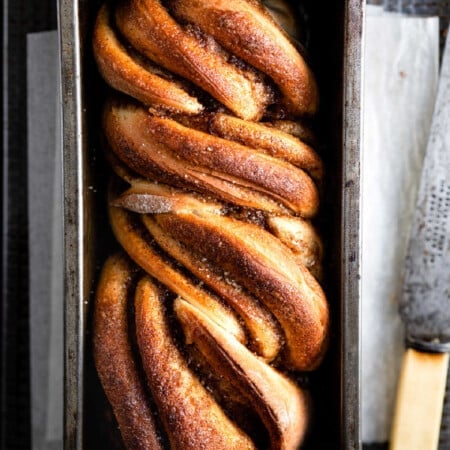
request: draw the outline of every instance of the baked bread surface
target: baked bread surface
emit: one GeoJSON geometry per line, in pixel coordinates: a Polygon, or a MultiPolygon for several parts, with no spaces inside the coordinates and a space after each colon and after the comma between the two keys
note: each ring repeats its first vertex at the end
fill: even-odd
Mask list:
{"type": "Polygon", "coordinates": [[[93,325],[93,351],[100,380],[117,420],[125,447],[132,449],[298,449],[306,435],[310,418],[309,393],[295,381],[298,373],[316,370],[325,354],[329,337],[329,308],[321,285],[323,245],[314,224],[318,213],[324,173],[322,162],[314,148],[316,139],[309,125],[318,107],[318,91],[314,76],[292,38],[282,29],[270,12],[257,0],[125,0],[100,8],[93,33],[93,48],[100,74],[112,89],[104,107],[102,121],[106,157],[112,170],[108,201],[110,225],[122,251],[106,260],[97,289],[93,325]]]}

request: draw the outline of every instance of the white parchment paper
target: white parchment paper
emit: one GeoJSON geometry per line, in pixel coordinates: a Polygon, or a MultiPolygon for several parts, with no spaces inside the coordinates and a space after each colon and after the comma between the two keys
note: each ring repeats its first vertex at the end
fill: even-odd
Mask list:
{"type": "Polygon", "coordinates": [[[362,252],[362,436],[364,442],[382,442],[388,440],[392,418],[398,374],[404,349],[403,340],[403,327],[398,314],[398,301],[401,285],[402,272],[417,191],[433,110],[438,77],[439,51],[438,43],[439,24],[437,18],[414,18],[384,13],[377,7],[369,7],[367,11],[366,33],[364,99],[364,141],[362,196],[363,245],[362,252]]]}
{"type": "Polygon", "coordinates": [[[27,81],[28,189],[30,293],[30,343],[32,446],[33,450],[58,450],[63,448],[63,274],[62,217],[61,140],[59,105],[59,69],[58,40],[56,31],[29,34],[27,38],[27,81]]]}

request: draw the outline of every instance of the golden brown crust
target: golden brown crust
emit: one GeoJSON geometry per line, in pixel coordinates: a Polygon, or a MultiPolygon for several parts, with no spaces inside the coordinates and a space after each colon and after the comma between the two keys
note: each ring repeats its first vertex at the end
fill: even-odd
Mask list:
{"type": "Polygon", "coordinates": [[[308,408],[304,393],[291,381],[271,367],[260,360],[245,347],[230,336],[194,306],[182,299],[177,299],[174,308],[176,313],[182,324],[188,343],[192,342],[196,345],[213,368],[238,389],[242,396],[248,400],[259,416],[269,432],[271,450],[295,450],[303,439],[307,426],[308,408]]]}
{"type": "Polygon", "coordinates": [[[109,209],[110,217],[110,221],[115,235],[117,239],[132,259],[149,274],[169,288],[174,293],[187,299],[213,316],[218,323],[222,323],[224,328],[228,329],[230,333],[235,334],[238,340],[245,342],[245,335],[242,328],[233,315],[217,298],[209,294],[197,286],[160,255],[142,235],[142,228],[139,227],[139,222],[134,221],[132,215],[123,209],[111,206],[109,209]]]}
{"type": "MultiPolygon", "coordinates": [[[[286,359],[289,366],[299,370],[312,370],[320,363],[326,347],[329,323],[328,312],[325,297],[320,287],[304,266],[299,266],[297,261],[287,248],[279,240],[257,226],[214,214],[201,211],[190,212],[186,211],[173,214],[160,214],[155,216],[155,221],[164,231],[184,245],[187,250],[207,259],[228,273],[230,277],[258,298],[278,320],[285,335],[286,343],[286,359]]],[[[157,253],[140,233],[138,226],[130,214],[118,208],[110,207],[110,217],[114,232],[119,241],[136,263],[178,295],[196,304],[223,323],[224,328],[232,330],[243,341],[243,335],[238,324],[233,324],[232,318],[214,298],[192,284],[157,253]]]]}
{"type": "Polygon", "coordinates": [[[93,333],[93,348],[96,367],[105,392],[112,406],[119,425],[124,443],[128,449],[159,450],[163,448],[158,437],[152,411],[148,399],[148,394],[136,368],[131,348],[128,326],[128,309],[127,302],[129,290],[131,289],[134,276],[129,262],[125,257],[118,255],[109,258],[105,264],[97,290],[95,307],[93,333]]]}
{"type": "MultiPolygon", "coordinates": [[[[257,0],[120,0],[110,16],[106,6],[100,11],[94,33],[94,51],[101,74],[112,87],[134,97],[146,106],[127,100],[109,100],[104,108],[103,121],[107,158],[117,175],[109,189],[109,219],[116,238],[132,260],[142,269],[135,293],[135,322],[139,355],[167,445],[173,449],[253,449],[261,445],[274,450],[296,450],[304,437],[309,415],[305,393],[281,371],[315,369],[324,356],[329,334],[329,311],[323,291],[316,280],[321,274],[322,242],[308,220],[317,214],[323,173],[322,162],[313,149],[314,137],[306,123],[318,107],[317,89],[312,73],[288,37],[257,0]]],[[[121,356],[126,346],[126,297],[135,283],[124,282],[119,297],[121,327],[117,336],[106,335],[109,346],[117,344],[121,356]]],[[[103,359],[99,371],[107,393],[111,389],[113,406],[120,401],[110,378],[119,372],[114,368],[108,375],[107,359],[103,359]]],[[[98,291],[116,287],[118,281],[109,275],[98,291]]],[[[130,266],[121,268],[120,280],[131,271],[130,266]]]]}
{"type": "Polygon", "coordinates": [[[317,189],[304,172],[287,163],[229,142],[223,152],[238,147],[238,154],[225,153],[223,161],[216,155],[208,155],[208,147],[203,139],[215,137],[197,131],[185,128],[173,121],[164,123],[164,130],[155,128],[156,119],[141,108],[129,104],[109,103],[104,110],[104,131],[110,147],[125,164],[144,177],[157,180],[161,182],[191,189],[218,197],[231,203],[275,213],[284,213],[290,208],[298,211],[306,217],[314,215],[317,211],[319,201],[317,189]],[[203,146],[203,153],[196,155],[195,147],[187,147],[181,150],[186,152],[184,156],[191,157],[191,161],[182,158],[164,144],[179,146],[188,141],[190,134],[203,146]],[[174,133],[171,125],[175,125],[180,130],[185,129],[185,134],[178,137],[176,142],[166,143],[174,133]],[[166,134],[162,137],[166,142],[162,145],[154,135],[162,131],[166,134]],[[222,170],[210,169],[216,160],[222,170]],[[201,160],[204,165],[200,166],[195,162],[201,160]],[[289,199],[282,197],[285,192],[289,199]]]}
{"type": "Polygon", "coordinates": [[[256,123],[242,120],[232,116],[221,113],[214,115],[210,122],[210,128],[211,132],[224,138],[239,142],[244,145],[257,149],[262,149],[272,156],[283,159],[308,172],[316,182],[321,182],[323,175],[323,170],[322,161],[313,148],[290,134],[284,132],[273,127],[269,127],[261,123],[256,123]]]}
{"type": "Polygon", "coordinates": [[[182,158],[190,164],[219,173],[224,177],[228,176],[232,179],[238,179],[242,185],[250,187],[272,197],[297,213],[305,217],[313,217],[316,213],[319,202],[317,188],[309,176],[305,172],[282,160],[267,155],[255,149],[196,130],[188,128],[171,119],[148,115],[145,120],[146,137],[152,142],[156,142],[172,151],[176,156],[182,158]]]}
{"type": "Polygon", "coordinates": [[[290,111],[295,114],[314,114],[318,106],[318,91],[314,76],[302,57],[297,51],[286,35],[261,4],[255,0],[224,0],[212,2],[208,0],[178,0],[172,3],[174,12],[177,16],[198,26],[203,31],[209,34],[232,53],[238,56],[266,74],[273,79],[278,86],[290,111]]]}
{"type": "Polygon", "coordinates": [[[213,212],[220,213],[223,204],[210,200],[208,201],[202,197],[193,193],[184,192],[171,186],[160,183],[152,182],[142,179],[135,178],[130,180],[132,186],[111,202],[111,205],[125,208],[131,211],[143,214],[153,214],[187,210],[195,211],[204,209],[213,212]]]}
{"type": "Polygon", "coordinates": [[[116,22],[121,32],[136,49],[153,61],[173,72],[189,80],[203,89],[239,116],[248,120],[257,120],[262,117],[265,108],[270,99],[270,93],[257,73],[249,69],[243,69],[227,61],[229,57],[217,46],[213,40],[199,36],[182,28],[170,15],[158,0],[131,0],[119,4],[116,15],[116,22]]]}
{"type": "Polygon", "coordinates": [[[162,230],[151,216],[144,216],[142,221],[162,249],[184,266],[193,274],[218,294],[243,320],[250,338],[249,346],[259,355],[269,362],[277,356],[281,348],[283,339],[281,331],[277,322],[269,311],[261,305],[257,299],[247,293],[239,286],[216,268],[207,262],[206,258],[201,258],[192,251],[188,251],[178,242],[162,230]]]}
{"type": "Polygon", "coordinates": [[[321,238],[311,223],[298,217],[286,216],[272,216],[267,218],[267,223],[273,233],[297,256],[300,263],[304,265],[318,280],[322,280],[322,272],[323,246],[321,238]]]}
{"type": "Polygon", "coordinates": [[[198,253],[226,271],[254,295],[270,310],[280,323],[286,337],[286,360],[291,367],[300,370],[311,370],[317,367],[323,357],[328,333],[329,322],[328,309],[323,291],[307,269],[299,265],[290,252],[280,241],[256,225],[248,224],[227,217],[185,213],[163,214],[156,216],[157,223],[189,249],[198,253]]]}
{"type": "Polygon", "coordinates": [[[220,450],[250,450],[255,448],[250,438],[231,422],[211,395],[193,374],[172,339],[169,325],[165,316],[163,301],[158,291],[149,278],[143,278],[137,285],[135,303],[137,338],[143,365],[153,395],[170,441],[172,448],[191,450],[211,449],[220,450]]]}
{"type": "Polygon", "coordinates": [[[264,125],[270,127],[277,129],[283,132],[291,135],[312,146],[315,146],[317,143],[317,139],[314,133],[311,128],[311,126],[304,122],[297,120],[298,121],[286,120],[273,120],[265,122],[264,121],[264,125]]]}
{"type": "Polygon", "coordinates": [[[94,30],[93,43],[93,48],[98,68],[102,76],[112,87],[133,97],[148,105],[189,114],[197,114],[204,108],[198,100],[187,93],[180,84],[170,80],[169,72],[164,79],[161,75],[162,69],[153,68],[147,63],[145,68],[138,60],[131,55],[118,39],[110,23],[110,13],[108,8],[105,4],[99,12],[94,30]]]}

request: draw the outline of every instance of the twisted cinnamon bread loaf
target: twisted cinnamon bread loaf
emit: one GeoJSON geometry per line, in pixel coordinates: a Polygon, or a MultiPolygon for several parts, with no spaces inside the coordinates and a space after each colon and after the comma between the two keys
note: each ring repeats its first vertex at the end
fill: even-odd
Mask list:
{"type": "Polygon", "coordinates": [[[257,0],[120,0],[115,8],[101,7],[94,30],[94,52],[101,74],[109,85],[128,96],[114,95],[104,106],[103,125],[108,159],[115,175],[110,187],[109,209],[111,226],[126,254],[111,256],[103,269],[96,296],[93,337],[95,360],[100,379],[117,418],[125,446],[131,449],[296,449],[303,440],[308,421],[308,395],[290,379],[293,371],[311,371],[319,365],[325,352],[329,325],[328,307],[321,286],[322,243],[310,220],[317,214],[323,170],[321,160],[312,147],[314,139],[301,120],[317,111],[317,88],[312,73],[293,42],[257,0]]]}

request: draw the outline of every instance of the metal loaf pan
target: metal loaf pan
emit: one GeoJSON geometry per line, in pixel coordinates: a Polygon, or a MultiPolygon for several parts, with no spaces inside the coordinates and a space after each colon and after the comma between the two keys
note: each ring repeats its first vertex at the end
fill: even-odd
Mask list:
{"type": "MultiPolygon", "coordinates": [[[[309,383],[314,400],[314,419],[305,449],[360,449],[359,397],[360,333],[359,327],[360,275],[360,215],[361,73],[364,0],[339,0],[327,3],[303,0],[300,6],[293,0],[293,5],[301,9],[307,46],[321,91],[320,133],[321,151],[327,171],[321,226],[326,243],[326,289],[332,310],[333,326],[329,352],[323,366],[310,377],[309,383]]],[[[104,88],[95,68],[90,44],[94,18],[100,4],[100,0],[59,0],[59,26],[61,43],[64,158],[65,294],[65,449],[113,448],[110,430],[116,427],[94,370],[90,350],[91,303],[99,268],[106,257],[116,247],[106,219],[104,190],[106,171],[99,144],[100,114],[104,88]]]]}

